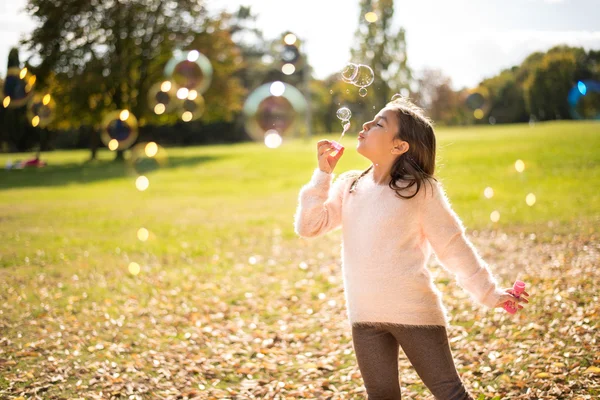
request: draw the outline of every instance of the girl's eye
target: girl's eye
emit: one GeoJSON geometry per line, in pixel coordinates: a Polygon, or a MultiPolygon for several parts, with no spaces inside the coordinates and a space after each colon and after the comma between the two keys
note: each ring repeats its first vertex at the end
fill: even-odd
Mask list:
{"type": "Polygon", "coordinates": [[[383,127],[382,125],[378,123],[377,126],[384,128],[383,127]]]}

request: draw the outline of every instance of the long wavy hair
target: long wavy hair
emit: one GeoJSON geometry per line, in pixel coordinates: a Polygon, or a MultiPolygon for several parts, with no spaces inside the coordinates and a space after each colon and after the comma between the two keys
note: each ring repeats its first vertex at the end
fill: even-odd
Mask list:
{"type": "MultiPolygon", "coordinates": [[[[409,199],[415,196],[426,181],[437,180],[434,175],[436,154],[436,139],[432,121],[427,117],[422,109],[405,98],[401,97],[388,103],[386,107],[395,110],[398,120],[399,130],[394,137],[409,143],[409,150],[399,156],[395,161],[390,171],[391,179],[389,187],[396,192],[397,196],[403,199],[409,199]],[[405,196],[401,192],[415,186],[417,187],[413,195],[405,196]],[[405,186],[400,185],[405,182],[405,186]]],[[[350,187],[350,193],[354,192],[359,180],[374,167],[370,167],[357,177],[350,187]]]]}

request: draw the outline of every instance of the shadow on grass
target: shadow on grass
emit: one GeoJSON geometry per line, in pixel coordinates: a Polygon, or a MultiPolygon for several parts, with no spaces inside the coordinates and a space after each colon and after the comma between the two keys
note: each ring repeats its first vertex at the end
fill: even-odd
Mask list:
{"type": "MultiPolygon", "coordinates": [[[[6,170],[0,170],[0,191],[10,189],[32,187],[57,186],[72,184],[84,184],[134,175],[135,172],[127,161],[121,162],[110,160],[95,160],[81,163],[69,163],[57,165],[48,165],[42,168],[30,168],[6,170]]],[[[227,157],[225,156],[214,156],[178,157],[169,157],[168,162],[159,169],[166,169],[193,166],[227,157]]]]}

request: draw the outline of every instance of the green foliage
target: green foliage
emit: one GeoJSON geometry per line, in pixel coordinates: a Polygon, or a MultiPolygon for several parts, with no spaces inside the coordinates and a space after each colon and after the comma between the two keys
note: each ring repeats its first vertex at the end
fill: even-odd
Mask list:
{"type": "MultiPolygon", "coordinates": [[[[568,102],[568,93],[579,81],[585,79],[600,80],[600,51],[591,51],[586,53],[584,49],[565,46],[556,46],[545,53],[537,52],[531,54],[518,66],[503,70],[498,75],[483,80],[477,87],[453,93],[449,87],[449,79],[443,80],[436,71],[425,70],[422,77],[417,81],[419,89],[414,99],[426,108],[436,123],[443,125],[474,123],[486,124],[491,123],[506,123],[525,122],[531,120],[573,119],[568,102]],[[474,116],[473,111],[467,107],[465,101],[468,95],[475,92],[481,93],[486,101],[482,108],[483,116],[477,120],[474,116]]],[[[600,107],[600,96],[595,93],[589,93],[580,100],[581,115],[587,118],[597,118],[600,107]]]]}
{"type": "Polygon", "coordinates": [[[26,11],[37,21],[37,26],[25,42],[30,52],[40,57],[41,63],[35,70],[40,84],[52,91],[60,104],[58,119],[62,128],[83,125],[97,125],[105,112],[116,109],[128,108],[142,123],[146,121],[167,123],[176,121],[173,115],[156,118],[147,104],[147,93],[151,85],[164,79],[164,67],[175,49],[186,49],[198,46],[210,56],[215,68],[213,84],[215,88],[207,94],[206,121],[218,119],[231,120],[233,114],[240,106],[244,92],[237,81],[230,77],[235,73],[238,62],[235,46],[226,30],[219,24],[230,17],[224,13],[217,22],[210,20],[202,3],[194,0],[170,2],[160,0],[108,1],[59,0],[52,2],[41,0],[29,0],[26,11]],[[206,39],[209,28],[215,41],[206,39]]]}

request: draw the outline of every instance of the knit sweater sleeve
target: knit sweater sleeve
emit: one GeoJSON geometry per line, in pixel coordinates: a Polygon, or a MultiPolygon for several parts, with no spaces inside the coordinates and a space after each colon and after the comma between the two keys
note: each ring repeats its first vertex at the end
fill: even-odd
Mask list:
{"type": "Polygon", "coordinates": [[[321,235],[333,230],[341,226],[342,213],[343,190],[346,186],[348,173],[341,174],[332,186],[334,174],[324,172],[317,168],[313,172],[311,180],[301,188],[299,195],[298,204],[294,219],[295,233],[302,237],[313,237],[321,235]]]}
{"type": "Polygon", "coordinates": [[[494,308],[498,302],[500,297],[504,293],[498,286],[498,281],[491,272],[488,265],[480,256],[465,234],[465,227],[451,206],[448,198],[441,184],[436,181],[432,181],[433,190],[426,183],[427,190],[421,208],[420,219],[423,232],[434,251],[442,266],[456,276],[458,284],[469,293],[475,301],[490,308],[494,308]]]}

